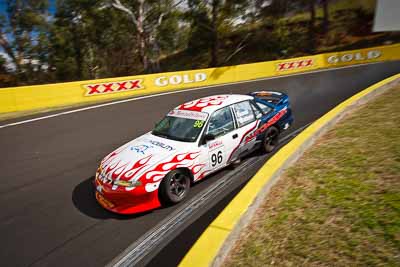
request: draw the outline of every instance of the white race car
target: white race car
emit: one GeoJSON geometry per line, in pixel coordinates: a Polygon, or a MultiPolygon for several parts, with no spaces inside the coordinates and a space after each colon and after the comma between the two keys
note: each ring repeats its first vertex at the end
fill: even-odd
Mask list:
{"type": "Polygon", "coordinates": [[[122,214],[130,214],[150,210],[158,207],[163,204],[178,203],[187,196],[191,184],[202,179],[206,176],[234,162],[255,149],[260,148],[267,152],[272,151],[277,144],[279,134],[290,126],[293,121],[292,113],[289,106],[289,99],[287,95],[279,92],[259,91],[245,95],[220,95],[203,98],[180,105],[168,113],[155,127],[152,131],[133,140],[117,149],[108,155],[102,160],[95,177],[96,199],[105,208],[111,211],[122,214]]]}

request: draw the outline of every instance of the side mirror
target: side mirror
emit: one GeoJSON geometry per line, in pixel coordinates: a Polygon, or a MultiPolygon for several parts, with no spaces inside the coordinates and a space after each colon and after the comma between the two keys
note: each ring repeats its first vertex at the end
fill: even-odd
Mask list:
{"type": "Polygon", "coordinates": [[[209,133],[210,134],[205,134],[202,139],[201,145],[202,143],[202,145],[207,143],[208,141],[215,140],[215,136],[214,135],[209,133]]]}

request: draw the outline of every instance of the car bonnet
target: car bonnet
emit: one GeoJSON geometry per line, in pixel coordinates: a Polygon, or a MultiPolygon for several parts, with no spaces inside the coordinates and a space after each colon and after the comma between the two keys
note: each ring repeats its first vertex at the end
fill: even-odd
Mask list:
{"type": "MultiPolygon", "coordinates": [[[[194,145],[190,143],[179,142],[155,136],[148,133],[120,147],[105,157],[100,164],[100,174],[102,181],[111,183],[116,180],[132,181],[136,181],[140,180],[146,187],[146,191],[150,192],[158,188],[158,185],[164,176],[171,170],[181,167],[188,167],[192,166],[199,153],[195,151],[190,151],[194,145]]],[[[117,189],[117,186],[113,186],[113,189],[117,189]]],[[[129,190],[134,188],[126,188],[129,190]]]]}

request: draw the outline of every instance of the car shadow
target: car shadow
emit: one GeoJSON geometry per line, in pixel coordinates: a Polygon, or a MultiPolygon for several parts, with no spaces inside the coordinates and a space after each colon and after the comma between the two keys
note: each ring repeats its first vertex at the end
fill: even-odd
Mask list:
{"type": "Polygon", "coordinates": [[[129,215],[122,215],[110,212],[105,209],[98,204],[96,200],[95,194],[95,190],[93,184],[94,176],[93,176],[83,181],[75,187],[72,193],[72,201],[75,207],[82,213],[92,218],[99,219],[111,219],[126,220],[140,217],[152,212],[146,212],[137,214],[129,215]]]}
{"type": "MultiPolygon", "coordinates": [[[[82,213],[89,217],[97,219],[108,219],[127,220],[144,216],[166,207],[162,207],[149,211],[141,213],[129,215],[124,215],[113,213],[105,209],[98,204],[95,195],[95,189],[93,185],[94,175],[78,184],[74,189],[72,193],[72,201],[74,206],[82,213]]],[[[198,181],[191,185],[195,187],[198,185],[204,183],[211,182],[215,176],[217,176],[222,173],[228,172],[236,167],[233,166],[228,166],[198,181]]],[[[254,151],[241,159],[244,161],[249,158],[261,156],[263,154],[259,151],[254,151]]],[[[190,198],[186,199],[187,202],[190,198]]]]}

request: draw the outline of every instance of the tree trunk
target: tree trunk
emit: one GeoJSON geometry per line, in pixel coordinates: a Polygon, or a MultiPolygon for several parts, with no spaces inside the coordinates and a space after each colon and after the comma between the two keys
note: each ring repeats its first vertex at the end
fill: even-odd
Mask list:
{"type": "Polygon", "coordinates": [[[322,0],[323,8],[323,29],[325,33],[328,32],[329,28],[329,13],[328,4],[329,0],[322,0]]]}
{"type": "Polygon", "coordinates": [[[148,69],[148,58],[146,52],[146,37],[144,29],[144,21],[145,17],[144,10],[144,0],[140,0],[139,3],[138,15],[137,22],[137,29],[138,33],[137,35],[139,47],[139,53],[143,66],[145,73],[148,69]]]}
{"type": "Polygon", "coordinates": [[[83,76],[83,57],[82,53],[80,40],[81,40],[77,31],[76,27],[74,27],[72,32],[73,38],[73,45],[75,52],[75,60],[77,68],[76,71],[75,76],[76,74],[76,79],[81,80],[82,80],[83,76]]]}
{"type": "Polygon", "coordinates": [[[315,30],[315,20],[316,16],[315,7],[315,0],[310,0],[308,1],[309,7],[310,16],[309,27],[309,53],[313,53],[315,50],[316,45],[315,30]]]}
{"type": "Polygon", "coordinates": [[[10,57],[15,65],[16,69],[16,72],[19,73],[21,72],[21,60],[16,57],[12,48],[7,39],[3,33],[1,33],[0,36],[0,45],[8,56],[10,57]]]}
{"type": "Polygon", "coordinates": [[[143,32],[139,32],[137,35],[139,47],[139,53],[141,61],[143,65],[144,70],[146,71],[148,68],[148,60],[147,55],[145,50],[146,48],[145,36],[143,32]]]}
{"type": "Polygon", "coordinates": [[[212,5],[212,28],[211,49],[211,61],[209,65],[210,67],[214,67],[218,66],[218,51],[219,45],[218,26],[218,22],[217,24],[218,16],[218,8],[220,4],[220,0],[213,0],[212,5]]]}

